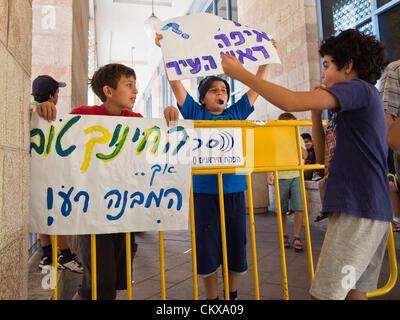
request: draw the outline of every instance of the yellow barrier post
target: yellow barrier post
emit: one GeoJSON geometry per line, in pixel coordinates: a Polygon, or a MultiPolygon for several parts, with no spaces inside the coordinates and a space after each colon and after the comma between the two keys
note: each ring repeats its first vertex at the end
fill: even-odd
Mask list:
{"type": "Polygon", "coordinates": [[[52,299],[54,300],[58,300],[58,263],[57,259],[58,255],[58,248],[57,239],[58,241],[57,235],[52,235],[52,262],[53,278],[53,282],[54,286],[52,299]]]}
{"type": "Polygon", "coordinates": [[[190,209],[191,235],[192,257],[192,261],[193,283],[193,290],[194,300],[198,300],[198,290],[197,269],[197,258],[195,228],[194,207],[193,185],[193,182],[191,177],[190,201],[190,209]]]}
{"type": "Polygon", "coordinates": [[[274,179],[276,199],[277,215],[278,221],[279,239],[281,255],[282,277],[284,293],[284,299],[287,300],[289,299],[288,288],[287,274],[286,263],[285,251],[284,244],[283,233],[282,216],[280,200],[280,194],[279,187],[278,172],[276,169],[274,172],[274,179]]]}
{"type": "Polygon", "coordinates": [[[161,298],[162,300],[166,300],[166,296],[165,277],[165,264],[164,245],[164,235],[162,231],[160,231],[159,234],[159,241],[160,261],[160,272],[161,292],[161,298]]]}
{"type": "Polygon", "coordinates": [[[218,174],[219,202],[220,206],[221,235],[222,246],[223,264],[223,273],[225,293],[225,300],[229,300],[229,278],[228,274],[227,253],[226,239],[225,218],[224,202],[223,185],[222,174],[220,171],[218,174]]]}
{"type": "MultiPolygon", "coordinates": [[[[309,268],[310,286],[312,282],[314,277],[314,270],[312,252],[310,231],[308,213],[308,208],[307,204],[305,187],[304,174],[304,169],[299,170],[301,186],[301,190],[303,206],[303,211],[304,215],[303,218],[306,238],[307,252],[309,268]]],[[[299,163],[302,164],[303,162],[301,147],[300,139],[301,139],[299,127],[300,126],[296,125],[296,137],[298,149],[299,163]]]]}
{"type": "Polygon", "coordinates": [[[398,271],[396,254],[395,247],[394,238],[392,229],[392,225],[390,223],[390,227],[388,241],[387,249],[388,247],[388,252],[390,268],[390,274],[389,279],[385,286],[376,290],[372,292],[368,292],[367,295],[368,298],[379,296],[386,294],[393,288],[396,283],[398,275],[398,271]]]}
{"type": "Polygon", "coordinates": [[[253,200],[252,189],[251,174],[247,174],[246,177],[248,189],[248,194],[249,216],[249,221],[250,227],[251,241],[253,261],[253,267],[254,287],[255,299],[260,300],[259,290],[258,269],[257,258],[256,247],[255,228],[254,215],[253,200]]]}
{"type": "Polygon", "coordinates": [[[127,298],[128,300],[132,300],[132,268],[131,249],[131,236],[130,232],[126,232],[126,262],[127,282],[127,298]]]}
{"type": "Polygon", "coordinates": [[[96,236],[95,234],[91,234],[91,271],[92,291],[92,300],[97,300],[97,264],[96,243],[96,236]]]}

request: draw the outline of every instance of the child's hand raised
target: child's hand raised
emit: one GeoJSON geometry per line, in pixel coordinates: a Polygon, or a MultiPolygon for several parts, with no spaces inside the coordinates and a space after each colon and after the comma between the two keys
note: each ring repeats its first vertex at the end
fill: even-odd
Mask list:
{"type": "Polygon", "coordinates": [[[221,57],[222,68],[223,68],[225,74],[230,77],[234,79],[238,79],[245,70],[244,68],[238,59],[232,55],[224,54],[222,54],[221,57]]]}
{"type": "Polygon", "coordinates": [[[156,33],[155,39],[155,43],[159,48],[160,46],[160,40],[163,39],[163,35],[156,33]]]}
{"type": "Polygon", "coordinates": [[[48,121],[49,122],[55,121],[56,119],[56,115],[57,111],[55,106],[54,103],[50,102],[51,101],[47,101],[37,105],[36,110],[37,114],[42,118],[48,121]]]}
{"type": "Polygon", "coordinates": [[[170,122],[172,127],[174,121],[175,123],[179,118],[179,113],[178,109],[172,106],[169,106],[165,108],[164,112],[164,116],[167,122],[167,126],[170,126],[170,122]]]}

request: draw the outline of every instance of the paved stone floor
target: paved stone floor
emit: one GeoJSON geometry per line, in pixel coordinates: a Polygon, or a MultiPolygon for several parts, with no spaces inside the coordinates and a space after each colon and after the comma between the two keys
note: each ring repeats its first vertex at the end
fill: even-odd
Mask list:
{"type": "MultiPolygon", "coordinates": [[[[277,218],[275,214],[268,213],[255,216],[257,259],[260,299],[265,300],[282,300],[283,296],[281,261],[278,238],[277,218]]],[[[192,300],[194,296],[193,291],[192,262],[190,231],[176,231],[174,232],[164,232],[165,262],[165,274],[166,296],[167,300],[192,300]]],[[[136,234],[136,241],[139,247],[133,263],[133,300],[157,300],[161,299],[158,232],[144,232],[136,234]]],[[[298,254],[291,248],[285,252],[287,268],[289,298],[295,300],[309,299],[308,291],[310,284],[308,261],[306,251],[298,254]]],[[[247,256],[249,268],[246,274],[239,277],[238,292],[239,300],[254,300],[254,288],[253,257],[251,247],[250,235],[248,231],[247,256]]],[[[44,276],[37,269],[37,264],[33,256],[30,262],[29,300],[51,299],[51,291],[42,289],[41,283],[44,276]]],[[[79,284],[81,276],[63,270],[59,276],[59,299],[71,299],[79,284]]],[[[323,240],[325,232],[322,228],[311,227],[311,237],[314,269],[315,269],[323,240]]],[[[388,294],[374,299],[400,300],[400,288],[398,280],[395,286],[388,294]]],[[[389,278],[389,264],[386,256],[381,272],[379,287],[383,286],[389,278]]],[[[202,280],[198,277],[199,300],[205,299],[202,280]]],[[[293,217],[288,218],[288,234],[292,239],[293,231],[293,217]]],[[[219,272],[219,296],[223,298],[223,282],[221,272],[219,272]]],[[[395,234],[396,252],[399,258],[400,234],[395,234]]],[[[117,300],[127,300],[127,291],[119,291],[117,300]]],[[[305,237],[303,229],[302,240],[305,249],[305,237]]]]}

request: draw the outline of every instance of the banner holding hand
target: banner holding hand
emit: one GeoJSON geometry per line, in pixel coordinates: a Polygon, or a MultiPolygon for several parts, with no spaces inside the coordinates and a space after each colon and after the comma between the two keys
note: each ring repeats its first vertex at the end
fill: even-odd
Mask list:
{"type": "Polygon", "coordinates": [[[221,74],[223,73],[220,56],[222,54],[228,54],[235,55],[243,65],[250,66],[277,63],[281,63],[277,51],[273,46],[269,35],[265,32],[207,13],[200,13],[173,18],[160,22],[157,26],[157,32],[163,35],[163,39],[160,42],[167,73],[170,80],[179,80],[203,76],[221,74]]]}

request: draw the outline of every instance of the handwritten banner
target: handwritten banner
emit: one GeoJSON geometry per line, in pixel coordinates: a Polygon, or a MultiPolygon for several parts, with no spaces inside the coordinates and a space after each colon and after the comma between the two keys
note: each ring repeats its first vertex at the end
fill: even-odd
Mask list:
{"type": "Polygon", "coordinates": [[[188,132],[193,129],[193,122],[188,120],[179,121],[179,126],[168,128],[164,120],[117,117],[65,115],[50,124],[34,114],[31,123],[31,185],[29,231],[47,234],[92,234],[137,231],[178,230],[188,229],[189,199],[191,177],[192,147],[188,132]]]}
{"type": "Polygon", "coordinates": [[[174,18],[161,22],[157,25],[157,32],[162,34],[163,38],[160,42],[164,60],[169,78],[171,80],[178,80],[210,75],[223,74],[220,58],[220,54],[227,53],[236,56],[244,66],[250,66],[277,63],[281,63],[276,50],[272,45],[270,37],[266,33],[230,20],[227,20],[209,13],[198,13],[174,18]]]}

